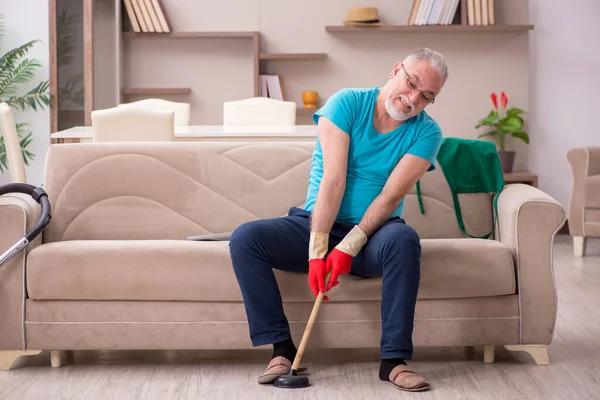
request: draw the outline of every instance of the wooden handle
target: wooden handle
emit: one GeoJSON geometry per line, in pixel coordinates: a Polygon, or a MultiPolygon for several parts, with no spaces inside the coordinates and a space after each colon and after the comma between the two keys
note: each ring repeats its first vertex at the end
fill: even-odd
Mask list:
{"type": "MultiPolygon", "coordinates": [[[[291,369],[297,371],[306,347],[315,321],[321,304],[325,295],[324,292],[319,292],[313,307],[309,318],[295,358],[291,369]]],[[[327,287],[331,274],[331,270],[325,278],[325,288],[327,287]]]]}

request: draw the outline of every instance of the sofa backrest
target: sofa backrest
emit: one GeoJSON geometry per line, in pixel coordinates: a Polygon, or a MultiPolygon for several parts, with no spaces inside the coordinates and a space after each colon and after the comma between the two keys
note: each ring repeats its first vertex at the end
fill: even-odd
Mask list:
{"type": "MultiPolygon", "coordinates": [[[[44,233],[44,242],[95,239],[185,239],[190,236],[231,231],[244,222],[256,219],[284,216],[293,205],[301,208],[304,204],[314,142],[284,143],[180,142],[149,143],[80,143],[51,145],[47,153],[45,187],[52,205],[52,220],[44,233]]],[[[437,167],[420,181],[425,214],[420,213],[414,187],[406,198],[404,219],[424,238],[447,238],[464,237],[457,225],[451,194],[441,169],[437,167]]],[[[487,194],[472,194],[460,196],[462,212],[467,232],[474,234],[487,233],[492,227],[491,197],[487,194]]]]}

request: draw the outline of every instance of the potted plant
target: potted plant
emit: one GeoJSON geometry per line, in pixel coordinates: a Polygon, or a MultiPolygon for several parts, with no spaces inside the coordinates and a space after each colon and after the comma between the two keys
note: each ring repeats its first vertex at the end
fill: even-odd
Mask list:
{"type": "MultiPolygon", "coordinates": [[[[25,58],[30,49],[39,41],[33,40],[9,51],[0,55],[0,102],[4,102],[19,111],[34,110],[42,109],[51,104],[51,97],[49,93],[49,84],[48,80],[41,82],[24,94],[19,94],[19,86],[30,83],[35,77],[36,71],[42,66],[38,60],[25,58]]],[[[32,133],[26,131],[27,123],[17,123],[16,127],[20,140],[20,144],[25,164],[29,165],[29,160],[33,160],[35,155],[28,151],[27,148],[31,142],[32,133]]],[[[0,173],[7,169],[6,149],[3,135],[0,139],[0,173]]],[[[4,16],[0,13],[0,52],[4,33],[4,16]]]]}
{"type": "Polygon", "coordinates": [[[507,151],[506,148],[507,139],[512,137],[517,138],[529,145],[529,136],[523,129],[523,120],[521,115],[526,112],[518,108],[511,108],[507,109],[508,99],[505,92],[501,92],[500,105],[498,103],[498,95],[492,92],[490,96],[493,104],[493,108],[487,116],[487,117],[479,121],[475,128],[477,129],[483,126],[490,127],[488,131],[479,135],[479,138],[486,137],[490,137],[496,141],[498,146],[498,152],[503,172],[509,173],[512,172],[515,155],[515,151],[507,151]]]}

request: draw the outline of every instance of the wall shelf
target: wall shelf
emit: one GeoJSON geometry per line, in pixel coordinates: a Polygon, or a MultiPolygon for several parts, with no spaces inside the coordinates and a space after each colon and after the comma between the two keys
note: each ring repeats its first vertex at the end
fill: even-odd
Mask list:
{"type": "MultiPolygon", "coordinates": [[[[166,74],[163,83],[167,87],[145,87],[144,81],[134,82],[128,81],[129,74],[123,72],[134,68],[132,61],[127,62],[126,53],[133,50],[133,57],[143,57],[143,51],[150,51],[146,48],[137,48],[134,43],[144,40],[169,49],[174,40],[187,39],[190,43],[202,40],[219,40],[216,48],[220,51],[225,42],[248,46],[246,55],[252,57],[248,64],[251,74],[254,96],[260,96],[260,76],[270,74],[285,75],[284,68],[293,67],[292,71],[304,71],[299,63],[318,62],[338,57],[338,54],[319,52],[294,52],[290,49],[279,48],[280,52],[268,52],[275,49],[265,48],[265,38],[261,38],[262,33],[252,27],[246,30],[241,26],[235,30],[206,30],[199,24],[188,26],[193,31],[173,31],[168,33],[150,32],[133,32],[122,0],[112,0],[114,4],[114,13],[109,11],[110,6],[102,11],[107,15],[98,20],[98,27],[109,15],[114,23],[115,39],[114,43],[115,53],[114,67],[117,71],[112,90],[118,103],[128,96],[150,97],[173,96],[178,95],[183,96],[190,95],[192,88],[170,87],[183,81],[169,82],[166,74]],[[134,85],[138,87],[126,87],[134,85]]],[[[470,34],[526,33],[534,29],[533,25],[524,24],[468,25],[466,0],[462,0],[450,25],[384,25],[377,27],[360,27],[340,25],[321,26],[321,36],[326,40],[328,34],[340,35],[352,33],[356,35],[394,33],[431,33],[441,35],[452,33],[463,34],[470,34]]],[[[297,106],[296,115],[305,119],[314,113],[316,109],[304,108],[301,101],[297,106]]],[[[510,12],[515,16],[521,16],[519,10],[510,12]]],[[[503,15],[498,21],[511,21],[503,15]]],[[[93,44],[91,33],[87,37],[89,42],[93,44]]],[[[99,46],[100,51],[109,52],[104,47],[99,46]]],[[[182,7],[174,2],[171,7],[182,7]]],[[[90,52],[88,59],[94,60],[90,52]]],[[[511,0],[516,3],[520,4],[520,0],[511,0]]],[[[313,80],[306,77],[301,74],[305,80],[313,80]]],[[[160,82],[146,84],[151,86],[160,82]]],[[[528,22],[521,18],[517,21],[528,22]]],[[[85,0],[91,4],[94,0],[85,0]]],[[[284,24],[280,29],[287,29],[284,24]]],[[[220,29],[215,23],[214,28],[220,29]]],[[[308,84],[297,88],[313,85],[308,84]]],[[[321,89],[316,86],[313,90],[321,89]]],[[[244,89],[235,89],[240,92],[244,89]]]]}
{"type": "Polygon", "coordinates": [[[453,25],[385,25],[377,27],[334,26],[326,26],[325,31],[333,33],[346,33],[353,32],[357,33],[374,32],[429,32],[433,33],[444,32],[470,32],[474,33],[493,32],[525,32],[533,29],[533,25],[498,25],[476,26],[461,24],[455,24],[453,25]]]}
{"type": "Polygon", "coordinates": [[[259,33],[256,31],[199,31],[195,32],[182,32],[160,33],[153,33],[145,32],[141,33],[127,32],[123,33],[123,37],[127,39],[146,38],[253,38],[259,33]]]}
{"type": "Polygon", "coordinates": [[[297,109],[297,115],[304,115],[309,116],[311,115],[318,110],[318,106],[317,108],[306,108],[302,106],[298,106],[297,109]]]}
{"type": "Polygon", "coordinates": [[[125,88],[120,91],[124,95],[183,95],[191,93],[191,88],[125,88]]]}
{"type": "Polygon", "coordinates": [[[262,53],[259,55],[259,59],[264,60],[319,60],[324,59],[328,56],[324,53],[262,53]]]}

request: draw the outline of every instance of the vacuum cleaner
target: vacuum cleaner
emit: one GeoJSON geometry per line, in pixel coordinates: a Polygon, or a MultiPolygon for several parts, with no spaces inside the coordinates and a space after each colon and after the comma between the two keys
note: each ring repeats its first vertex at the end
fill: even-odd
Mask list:
{"type": "Polygon", "coordinates": [[[36,225],[23,237],[20,239],[5,252],[0,255],[0,268],[11,259],[30,243],[34,239],[40,234],[49,223],[51,218],[51,206],[46,192],[40,187],[36,187],[28,184],[20,183],[13,183],[1,186],[0,187],[0,196],[10,193],[22,193],[31,196],[35,201],[41,205],[42,209],[42,213],[40,218],[36,225]]]}

